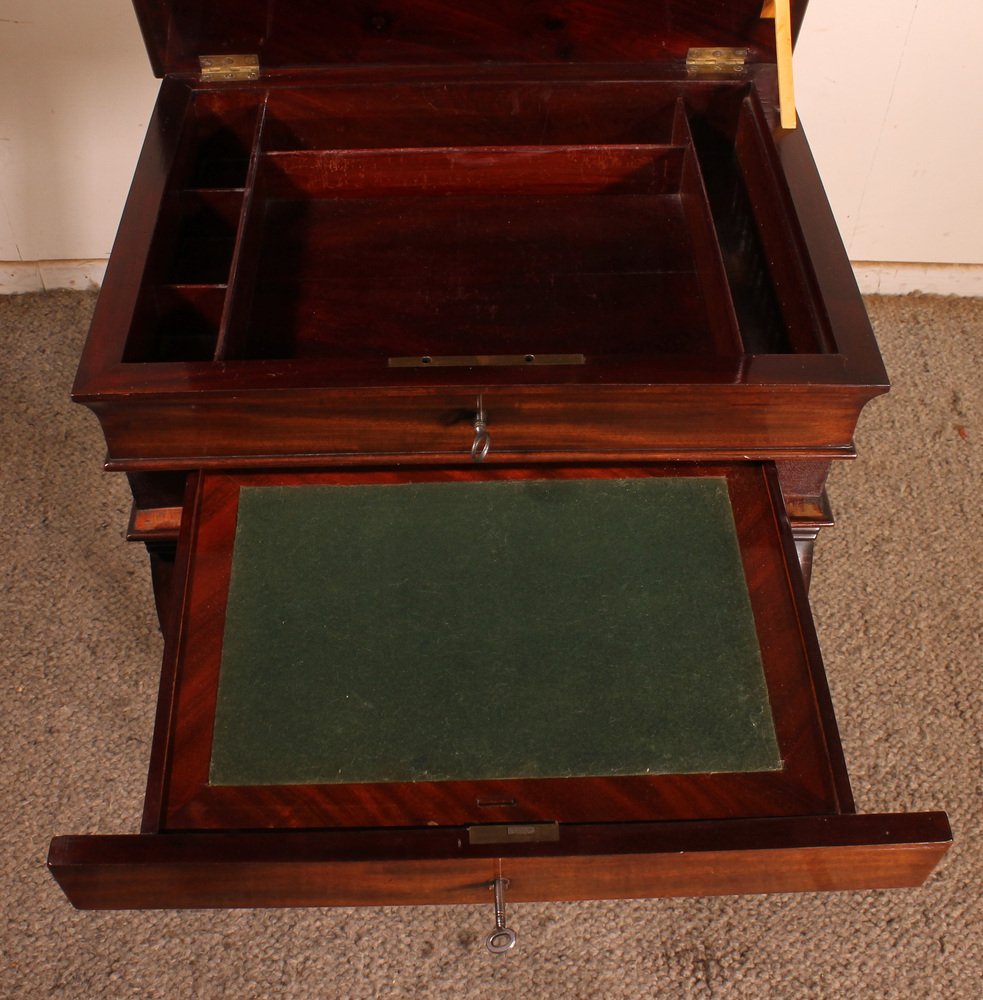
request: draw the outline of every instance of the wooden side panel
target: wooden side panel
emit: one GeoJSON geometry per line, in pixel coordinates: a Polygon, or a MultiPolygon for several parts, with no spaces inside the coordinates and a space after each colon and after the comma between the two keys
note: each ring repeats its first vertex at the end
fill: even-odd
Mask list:
{"type": "Polygon", "coordinates": [[[499,873],[510,879],[509,898],[514,901],[657,897],[904,887],[922,884],[946,851],[952,835],[943,813],[693,823],[633,824],[562,828],[560,843],[470,847],[463,829],[297,833],[235,833],[55,838],[47,865],[75,907],[86,909],[424,904],[488,902],[488,883],[499,873]]]}

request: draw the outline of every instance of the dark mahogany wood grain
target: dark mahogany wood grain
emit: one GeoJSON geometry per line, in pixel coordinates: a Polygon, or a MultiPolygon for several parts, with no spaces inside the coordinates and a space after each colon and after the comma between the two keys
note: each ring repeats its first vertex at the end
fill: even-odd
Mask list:
{"type": "Polygon", "coordinates": [[[424,149],[330,150],[266,153],[262,156],[267,197],[344,198],[381,197],[397,194],[438,194],[446,196],[475,192],[500,195],[593,194],[599,193],[652,195],[678,194],[683,150],[682,146],[626,144],[496,146],[486,140],[467,147],[432,147],[424,149]]]}
{"type": "Polygon", "coordinates": [[[492,460],[728,455],[780,458],[848,454],[860,408],[885,387],[868,324],[865,329],[844,280],[845,255],[823,248],[828,224],[809,193],[820,186],[798,153],[792,171],[781,171],[754,88],[770,86],[765,69],[733,80],[581,79],[516,68],[514,78],[338,82],[297,89],[258,83],[220,90],[165,86],[76,383],[74,397],[92,407],[102,422],[113,468],[188,468],[225,463],[361,461],[366,454],[410,461],[458,460],[478,393],[494,405],[498,434],[492,460]],[[760,223],[768,232],[789,328],[798,331],[779,355],[742,353],[689,123],[700,122],[748,164],[760,223]],[[389,368],[388,356],[502,353],[585,353],[584,365],[526,368],[389,368]],[[555,212],[533,198],[509,208],[507,190],[544,184],[627,186],[634,194],[558,195],[555,212]],[[470,208],[438,193],[463,178],[483,192],[470,208]],[[411,142],[413,116],[420,115],[420,150],[381,148],[387,142],[411,142]],[[202,176],[246,185],[225,190],[200,189],[202,176]],[[798,223],[766,204],[771,193],[777,207],[796,205],[798,223]],[[382,197],[378,184],[414,183],[382,197]],[[235,248],[226,241],[240,204],[235,248]],[[331,144],[366,143],[368,148],[330,150],[331,144]],[[437,149],[450,138],[466,146],[437,149]]]}
{"type": "Polygon", "coordinates": [[[469,461],[478,395],[483,397],[493,443],[489,461],[607,461],[630,456],[632,460],[723,458],[831,458],[852,456],[852,433],[867,393],[832,389],[769,391],[764,388],[712,385],[628,389],[575,386],[560,392],[534,385],[526,391],[496,385],[503,377],[493,369],[471,372],[470,389],[388,392],[309,390],[297,398],[288,393],[250,391],[217,394],[191,408],[186,400],[143,398],[119,407],[104,401],[92,406],[100,416],[108,447],[107,467],[120,470],[244,466],[363,464],[391,461],[424,463],[469,461]]]}
{"type": "Polygon", "coordinates": [[[702,287],[702,298],[706,309],[708,326],[713,336],[715,353],[719,355],[742,354],[745,350],[732,296],[728,287],[728,279],[721,253],[720,239],[715,227],[706,189],[698,161],[684,101],[677,99],[673,125],[673,140],[685,153],[681,174],[681,200],[691,241],[693,245],[702,287]]]}
{"type": "MultiPolygon", "coordinates": [[[[394,0],[375,6],[355,0],[134,0],[161,89],[72,394],[99,417],[108,445],[107,468],[128,471],[135,501],[130,536],[149,545],[165,649],[141,837],[56,837],[49,855],[50,869],[76,907],[331,905],[489,901],[488,882],[504,873],[515,901],[892,887],[922,883],[952,837],[944,813],[857,817],[806,596],[815,532],[831,521],[823,490],[831,459],[853,457],[852,437],[863,405],[887,389],[887,376],[803,131],[779,128],[773,20],[761,19],[762,0],[465,0],[394,0]],[[642,475],[727,476],[784,767],[776,773],[430,784],[211,788],[206,782],[239,487],[264,483],[350,483],[642,475]],[[389,368],[391,355],[583,352],[585,364],[552,367],[389,368]],[[465,824],[562,819],[558,843],[469,846],[465,824]],[[262,78],[242,85],[201,82],[199,55],[256,53],[262,78]],[[699,79],[684,67],[690,46],[747,46],[746,69],[699,79]],[[486,466],[470,464],[473,421],[480,404],[493,442],[486,466]]],[[[806,0],[792,0],[793,32],[800,28],[806,0]]]]}
{"type": "MultiPolygon", "coordinates": [[[[774,21],[761,18],[762,0],[610,0],[572,3],[567,0],[471,0],[453,5],[439,0],[388,0],[375,6],[356,0],[211,0],[209,4],[186,0],[166,4],[134,0],[155,73],[197,72],[199,54],[258,53],[263,68],[341,64],[415,64],[597,62],[684,58],[689,46],[750,46],[752,58],[775,60],[774,21]]],[[[799,28],[807,0],[792,0],[794,27],[799,28]]]]}
{"type": "Polygon", "coordinates": [[[205,475],[193,503],[195,530],[183,540],[182,559],[194,570],[185,592],[180,639],[169,644],[167,675],[173,678],[172,715],[160,720],[157,740],[167,740],[168,754],[155,757],[159,770],[156,787],[166,788],[162,823],[167,829],[204,828],[408,825],[549,820],[572,822],[801,814],[842,811],[850,793],[835,735],[827,692],[816,689],[815,678],[823,673],[804,598],[790,583],[789,561],[795,558],[776,480],[765,466],[677,466],[673,467],[537,468],[338,472],[309,474],[205,475]],[[647,476],[725,476],[728,482],[783,765],[782,771],[741,774],[663,775],[606,778],[356,785],[232,787],[208,785],[208,771],[239,488],[269,485],[384,484],[398,482],[647,476]]]}
{"type": "Polygon", "coordinates": [[[218,907],[483,903],[489,901],[489,882],[499,874],[509,878],[508,898],[515,901],[621,898],[902,887],[922,884],[949,847],[951,832],[943,813],[910,814],[562,827],[556,844],[469,846],[464,828],[394,831],[231,833],[55,838],[49,852],[48,867],[74,905],[79,908],[218,907]]]}
{"type": "Polygon", "coordinates": [[[472,79],[462,87],[462,81],[395,80],[385,86],[373,85],[270,87],[267,105],[267,120],[261,142],[264,152],[338,150],[464,148],[479,146],[534,147],[634,144],[664,144],[669,143],[679,85],[632,79],[620,80],[603,77],[593,80],[550,79],[537,86],[518,79],[472,79]]]}

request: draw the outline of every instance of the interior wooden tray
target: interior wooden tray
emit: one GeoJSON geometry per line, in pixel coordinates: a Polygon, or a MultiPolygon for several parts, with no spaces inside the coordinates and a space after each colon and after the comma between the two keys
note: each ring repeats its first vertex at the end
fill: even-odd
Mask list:
{"type": "Polygon", "coordinates": [[[777,177],[761,108],[747,83],[555,82],[546,84],[485,82],[195,91],[168,187],[123,360],[129,363],[319,359],[338,373],[375,372],[397,365],[440,368],[447,358],[480,357],[484,363],[559,368],[540,375],[551,380],[601,377],[611,365],[678,357],[727,359],[747,354],[823,353],[831,349],[831,335],[777,177]]]}

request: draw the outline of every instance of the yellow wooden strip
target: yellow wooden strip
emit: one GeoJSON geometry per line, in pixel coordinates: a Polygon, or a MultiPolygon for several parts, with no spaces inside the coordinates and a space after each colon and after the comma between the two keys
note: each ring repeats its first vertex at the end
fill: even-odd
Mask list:
{"type": "Polygon", "coordinates": [[[795,128],[797,121],[795,107],[792,61],[792,24],[790,6],[790,0],[774,0],[776,35],[776,46],[781,126],[788,129],[795,128]]]}

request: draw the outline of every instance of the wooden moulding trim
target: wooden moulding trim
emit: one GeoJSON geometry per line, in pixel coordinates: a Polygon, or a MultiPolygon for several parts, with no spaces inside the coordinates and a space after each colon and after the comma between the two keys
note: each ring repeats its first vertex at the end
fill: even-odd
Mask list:
{"type": "Polygon", "coordinates": [[[645,362],[613,356],[588,355],[586,364],[547,381],[543,366],[411,369],[412,383],[406,369],[385,367],[380,363],[301,358],[186,362],[121,363],[80,373],[71,393],[74,402],[95,405],[135,399],[164,400],[233,398],[244,392],[325,391],[371,395],[428,396],[492,385],[529,392],[590,391],[596,393],[699,390],[713,392],[769,388],[782,392],[813,392],[817,388],[864,393],[868,398],[888,390],[886,373],[869,383],[860,377],[844,354],[667,355],[645,362]]]}
{"type": "Polygon", "coordinates": [[[509,896],[514,901],[628,898],[907,887],[922,884],[951,844],[951,833],[945,813],[929,813],[701,822],[620,824],[562,827],[560,842],[469,846],[464,828],[336,832],[202,833],[54,838],[47,866],[74,906],[82,909],[415,904],[487,902],[489,881],[500,873],[510,879],[509,896]]]}
{"type": "Polygon", "coordinates": [[[334,462],[363,461],[366,455],[418,461],[468,459],[478,395],[482,395],[492,438],[492,460],[552,460],[565,455],[579,461],[637,454],[647,461],[663,455],[675,458],[713,454],[735,458],[832,458],[852,448],[853,434],[863,401],[846,391],[831,390],[810,394],[733,391],[729,394],[681,396],[670,392],[608,394],[591,407],[577,395],[554,396],[489,389],[426,398],[342,398],[312,393],[300,399],[246,395],[211,405],[202,400],[196,406],[152,403],[122,407],[94,407],[107,440],[110,461],[120,468],[195,468],[223,458],[225,466],[247,458],[298,466],[310,456],[330,456],[334,462]]]}
{"type": "MultiPolygon", "coordinates": [[[[103,465],[104,471],[114,472],[229,469],[304,469],[401,465],[459,465],[464,461],[471,461],[468,450],[452,452],[396,452],[390,453],[342,452],[301,453],[293,454],[227,455],[192,457],[176,455],[150,459],[108,456],[103,465]]],[[[507,464],[545,462],[552,464],[584,465],[623,464],[627,463],[768,461],[779,459],[852,459],[857,456],[853,445],[831,448],[771,449],[748,448],[727,450],[711,449],[700,451],[692,448],[577,452],[558,449],[522,452],[514,450],[495,450],[488,457],[485,464],[507,464]]]]}

